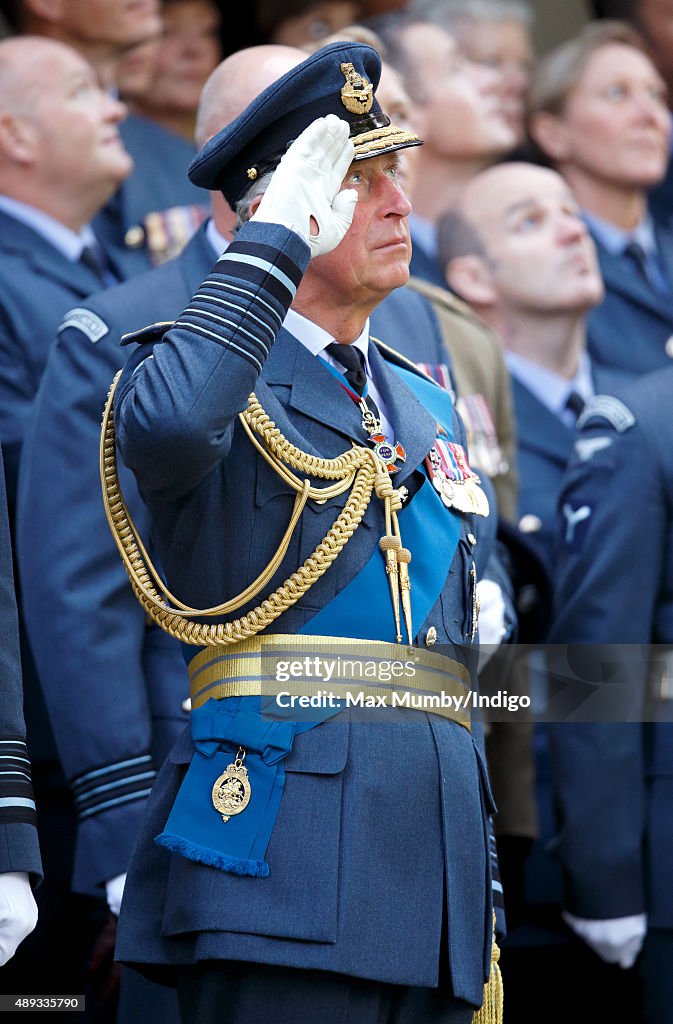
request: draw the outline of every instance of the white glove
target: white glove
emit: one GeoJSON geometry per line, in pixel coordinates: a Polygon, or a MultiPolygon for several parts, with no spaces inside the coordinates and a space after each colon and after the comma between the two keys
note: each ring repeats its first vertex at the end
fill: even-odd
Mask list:
{"type": "Polygon", "coordinates": [[[615,919],[593,920],[578,918],[564,911],[562,917],[572,930],[606,963],[618,963],[620,967],[627,969],[632,967],[642,947],[647,928],[647,919],[645,914],[638,914],[615,919]]]}
{"type": "Polygon", "coordinates": [[[250,219],[268,223],[279,223],[303,235],[311,249],[311,257],[325,254],[336,248],[346,233],[351,223],[358,196],[356,189],[340,191],[343,179],[354,157],[354,147],[348,136],[349,124],[331,113],[323,118],[319,118],[306,128],[291,145],[279,163],[257,209],[250,219]],[[311,234],[311,218],[315,221],[319,233],[311,234]]]}
{"type": "Polygon", "coordinates": [[[110,910],[115,916],[119,915],[122,898],[126,879],[126,873],[119,875],[108,881],[105,885],[107,902],[110,910]]]}
{"type": "Polygon", "coordinates": [[[490,659],[495,649],[502,641],[506,633],[505,621],[506,607],[500,586],[492,580],[482,579],[477,582],[477,599],[479,607],[478,625],[479,629],[480,654],[478,668],[481,669],[490,659]]]}
{"type": "Polygon", "coordinates": [[[19,945],[33,930],[37,924],[38,912],[28,875],[24,872],[9,872],[0,874],[0,966],[6,964],[14,954],[19,945]]]}

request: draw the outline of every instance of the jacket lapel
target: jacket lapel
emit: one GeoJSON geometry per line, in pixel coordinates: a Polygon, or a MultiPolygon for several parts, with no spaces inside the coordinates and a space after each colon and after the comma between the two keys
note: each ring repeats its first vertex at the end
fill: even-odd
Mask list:
{"type": "Polygon", "coordinates": [[[0,235],[3,251],[23,259],[39,275],[57,281],[75,295],[85,296],[101,290],[102,286],[98,277],[83,264],[69,260],[54,246],[40,234],[27,225],[0,211],[0,235]]]}
{"type": "MultiPolygon", "coordinates": [[[[610,253],[602,247],[600,243],[596,241],[601,271],[607,290],[626,296],[629,300],[653,311],[667,320],[671,320],[670,300],[656,292],[643,278],[641,274],[627,265],[623,256],[610,253]]],[[[670,247],[666,245],[666,252],[660,248],[667,275],[671,281],[667,260],[673,261],[673,252],[668,251],[670,247]]]]}
{"type": "Polygon", "coordinates": [[[512,384],[518,435],[518,443],[520,447],[538,451],[547,457],[565,466],[571,454],[573,441],[573,433],[563,422],[532,394],[516,377],[512,377],[512,384]]]}

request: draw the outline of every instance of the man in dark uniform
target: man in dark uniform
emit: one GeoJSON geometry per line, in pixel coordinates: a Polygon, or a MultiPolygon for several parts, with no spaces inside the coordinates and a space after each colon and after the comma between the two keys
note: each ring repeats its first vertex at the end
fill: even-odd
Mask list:
{"type": "Polygon", "coordinates": [[[669,1024],[673,1019],[673,981],[670,969],[673,947],[673,862],[671,858],[673,795],[670,646],[673,642],[672,560],[673,432],[673,369],[647,375],[614,397],[598,396],[587,406],[578,425],[580,429],[559,504],[556,610],[551,636],[566,664],[598,695],[609,695],[610,683],[625,682],[634,699],[630,721],[613,721],[600,714],[585,717],[583,725],[565,721],[551,727],[551,757],[560,818],[558,852],[564,869],[566,920],[602,959],[628,969],[635,963],[642,983],[644,1024],[669,1024]]]}
{"type": "Polygon", "coordinates": [[[36,826],[36,811],[31,782],[30,764],[25,739],[17,614],[13,580],[11,549],[2,463],[0,458],[0,779],[0,968],[12,957],[19,944],[36,926],[37,908],[32,893],[32,886],[41,880],[42,870],[36,826]]]}
{"type": "MultiPolygon", "coordinates": [[[[239,691],[229,651],[243,655],[242,674],[263,653],[350,642],[366,651],[410,652],[423,673],[436,640],[452,653],[435,665],[446,688],[452,672],[467,681],[477,629],[472,551],[481,534],[473,511],[486,512],[482,494],[465,458],[462,429],[446,392],[368,336],[368,315],[385,295],[408,279],[408,202],[398,186],[396,150],[419,140],[390,125],[372,96],[381,63],[369,46],[335,44],[316,53],[273,84],[207,145],[192,167],[194,181],[221,190],[245,223],[175,326],[143,332],[120,382],[116,419],[121,448],[150,510],[157,548],[171,588],[197,608],[225,601],[242,617],[207,636],[236,640],[234,648],[211,647],[198,625],[176,633],[191,638],[192,733],[179,740],[158,778],[128,879],[120,920],[119,957],[177,985],[184,1021],[266,1019],[469,1021],[481,999],[492,947],[488,815],[492,807],[477,736],[463,719],[390,708],[383,722],[352,722],[343,712],[332,722],[274,722],[269,735],[259,708],[259,669],[239,691]],[[378,475],[378,493],[346,544],[353,493],[345,506],[343,478],[326,497],[298,482],[310,503],[283,539],[293,506],[293,483],[266,446],[279,432],[295,446],[285,452],[295,473],[341,473],[350,458],[362,459],[378,475]],[[264,427],[257,454],[238,418],[253,391],[277,428],[264,427]],[[388,573],[377,546],[384,533],[383,550],[404,552],[388,573]],[[411,553],[411,603],[402,565],[411,553]],[[222,770],[214,798],[227,812],[215,813],[210,790],[222,770]],[[422,647],[396,646],[404,632],[422,647]],[[400,943],[399,936],[414,931],[413,944],[400,943]],[[240,805],[225,800],[238,787],[240,805]]],[[[253,51],[229,58],[231,74],[251,72],[253,51]]]]}

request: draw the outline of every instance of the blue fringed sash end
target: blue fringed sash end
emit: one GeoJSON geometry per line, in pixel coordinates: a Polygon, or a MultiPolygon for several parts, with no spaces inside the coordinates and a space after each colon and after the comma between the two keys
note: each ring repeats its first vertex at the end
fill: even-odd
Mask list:
{"type": "Polygon", "coordinates": [[[266,861],[237,859],[214,849],[197,845],[179,836],[169,832],[163,832],[153,840],[158,844],[193,861],[199,862],[217,868],[226,872],[241,876],[265,878],[269,876],[269,867],[266,861]]]}

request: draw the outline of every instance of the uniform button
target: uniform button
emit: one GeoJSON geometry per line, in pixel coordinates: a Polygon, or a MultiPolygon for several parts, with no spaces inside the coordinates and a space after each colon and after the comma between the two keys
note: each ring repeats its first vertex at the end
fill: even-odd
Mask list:
{"type": "Polygon", "coordinates": [[[477,545],[477,540],[473,533],[471,533],[471,532],[467,534],[467,539],[470,545],[473,547],[477,545]]]}
{"type": "Polygon", "coordinates": [[[520,520],[518,525],[519,529],[522,533],[535,533],[540,531],[542,527],[542,522],[540,518],[533,514],[525,514],[520,520]]]}
{"type": "Polygon", "coordinates": [[[124,237],[125,245],[130,248],[139,248],[143,246],[145,241],[145,233],[144,228],[140,225],[134,225],[127,230],[124,237]]]}
{"type": "Polygon", "coordinates": [[[668,357],[673,359],[673,335],[670,335],[665,344],[665,352],[668,357]]]}
{"type": "Polygon", "coordinates": [[[183,712],[190,712],[192,707],[191,699],[189,697],[182,701],[181,705],[183,712]]]}
{"type": "Polygon", "coordinates": [[[429,647],[434,645],[437,641],[437,631],[435,627],[431,626],[427,631],[425,638],[425,645],[429,647]]]}

